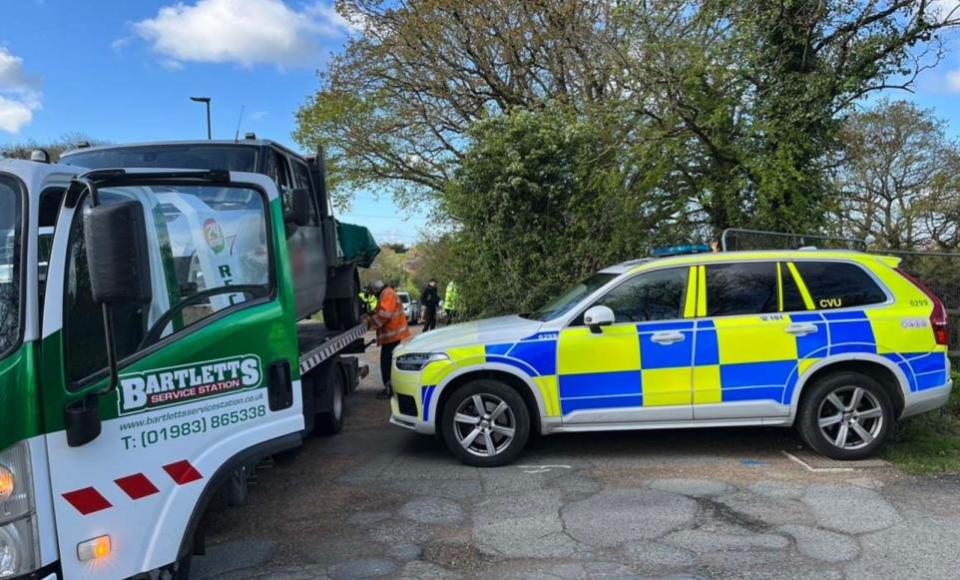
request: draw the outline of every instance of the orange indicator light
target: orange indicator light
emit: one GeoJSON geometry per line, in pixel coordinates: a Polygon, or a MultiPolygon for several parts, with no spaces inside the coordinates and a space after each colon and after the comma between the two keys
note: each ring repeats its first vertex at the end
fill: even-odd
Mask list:
{"type": "Polygon", "coordinates": [[[82,542],[77,546],[77,555],[79,560],[83,562],[102,559],[111,554],[111,543],[110,536],[105,535],[82,542]]]}

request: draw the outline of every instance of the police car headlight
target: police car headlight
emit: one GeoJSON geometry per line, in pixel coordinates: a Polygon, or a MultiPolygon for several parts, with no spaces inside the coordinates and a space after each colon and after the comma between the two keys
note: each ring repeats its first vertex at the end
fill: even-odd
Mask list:
{"type": "Polygon", "coordinates": [[[32,517],[33,507],[32,486],[29,448],[26,442],[22,442],[0,452],[0,578],[10,577],[30,572],[35,569],[37,560],[35,536],[35,523],[32,517]]]}
{"type": "Polygon", "coordinates": [[[406,371],[419,371],[426,367],[429,363],[450,359],[445,353],[412,353],[399,356],[396,360],[396,365],[398,369],[406,371]]]}

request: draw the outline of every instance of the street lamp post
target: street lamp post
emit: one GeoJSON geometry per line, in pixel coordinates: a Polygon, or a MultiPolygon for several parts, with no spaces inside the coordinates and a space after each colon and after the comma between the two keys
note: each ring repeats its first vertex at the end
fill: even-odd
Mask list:
{"type": "Polygon", "coordinates": [[[208,140],[212,140],[211,115],[211,97],[190,97],[191,101],[202,103],[205,103],[206,107],[207,130],[208,136],[208,140]]]}

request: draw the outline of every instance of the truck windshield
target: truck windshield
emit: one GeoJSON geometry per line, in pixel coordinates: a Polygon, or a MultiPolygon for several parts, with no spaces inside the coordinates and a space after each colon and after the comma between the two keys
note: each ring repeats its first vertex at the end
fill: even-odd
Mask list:
{"type": "Polygon", "coordinates": [[[216,169],[247,172],[256,172],[257,147],[248,146],[193,144],[167,144],[159,145],[107,148],[76,152],[63,157],[61,163],[93,169],[138,167],[149,168],[184,169],[216,169]]]}
{"type": "Polygon", "coordinates": [[[571,310],[585,298],[615,278],[616,274],[597,273],[569,289],[559,297],[533,313],[523,315],[524,317],[545,322],[559,318],[571,310]]]}
{"type": "Polygon", "coordinates": [[[21,325],[21,269],[20,262],[21,250],[22,202],[20,186],[11,178],[0,176],[0,355],[15,346],[19,340],[21,325]]]}

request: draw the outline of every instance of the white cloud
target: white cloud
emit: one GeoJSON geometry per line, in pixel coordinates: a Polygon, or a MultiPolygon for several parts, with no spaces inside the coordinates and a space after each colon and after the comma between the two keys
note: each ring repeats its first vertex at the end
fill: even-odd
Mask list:
{"type": "Polygon", "coordinates": [[[141,37],[152,44],[153,49],[165,60],[177,62],[237,63],[248,67],[260,64],[273,64],[279,67],[313,65],[320,51],[320,37],[336,37],[349,32],[354,29],[326,3],[314,3],[300,11],[293,10],[281,0],[197,0],[193,5],[181,2],[160,9],[155,17],[135,23],[134,30],[141,37]]]}
{"type": "Polygon", "coordinates": [[[960,92],[960,69],[959,69],[948,72],[946,75],[947,86],[951,92],[960,92]]]}
{"type": "Polygon", "coordinates": [[[933,0],[930,4],[930,9],[932,13],[942,18],[950,17],[955,18],[960,17],[960,1],[956,0],[933,0]]]}
{"type": "Polygon", "coordinates": [[[41,95],[38,89],[40,84],[39,79],[28,75],[24,72],[22,58],[12,55],[6,47],[0,46],[0,131],[16,134],[22,127],[31,122],[34,112],[41,108],[41,95]]]}

